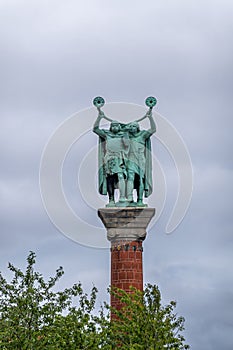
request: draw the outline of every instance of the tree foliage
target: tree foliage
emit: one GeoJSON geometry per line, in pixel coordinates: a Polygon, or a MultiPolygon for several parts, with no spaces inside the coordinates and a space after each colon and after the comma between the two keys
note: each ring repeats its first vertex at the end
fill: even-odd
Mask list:
{"type": "Polygon", "coordinates": [[[106,302],[99,311],[95,309],[97,290],[94,286],[89,295],[84,292],[80,282],[62,291],[55,292],[54,287],[65,271],[61,268],[57,269],[55,275],[46,282],[41,274],[35,271],[35,253],[30,252],[27,258],[27,265],[25,273],[10,263],[9,268],[15,275],[9,284],[0,272],[0,349],[29,350],[45,349],[52,350],[65,349],[69,350],[86,349],[101,349],[105,350],[118,348],[127,349],[143,349],[147,350],[174,349],[188,349],[189,347],[184,344],[185,340],[181,333],[184,328],[184,319],[173,313],[176,303],[172,302],[166,306],[162,306],[160,293],[157,286],[147,285],[143,293],[135,290],[128,294],[118,289],[108,291],[118,297],[124,306],[120,310],[112,309],[106,302]],[[115,316],[110,320],[111,313],[115,316]]]}
{"type": "Polygon", "coordinates": [[[122,305],[122,307],[118,310],[110,308],[114,317],[114,322],[111,323],[110,330],[110,336],[111,342],[115,347],[119,346],[123,349],[151,349],[149,350],[156,349],[187,349],[190,347],[184,344],[185,339],[181,333],[184,329],[184,317],[178,317],[173,312],[176,306],[176,302],[172,301],[167,306],[162,306],[161,301],[161,295],[157,286],[155,285],[148,284],[143,293],[133,288],[131,289],[131,293],[127,293],[123,290],[115,289],[110,292],[119,298],[122,305]]]}

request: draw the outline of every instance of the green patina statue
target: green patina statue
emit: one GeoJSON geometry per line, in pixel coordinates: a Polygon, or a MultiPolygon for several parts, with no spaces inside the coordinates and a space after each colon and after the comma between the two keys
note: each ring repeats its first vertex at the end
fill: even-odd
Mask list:
{"type": "Polygon", "coordinates": [[[98,115],[94,125],[93,130],[99,137],[99,192],[100,194],[109,196],[109,203],[105,206],[110,207],[126,207],[130,206],[137,207],[144,207],[147,205],[143,203],[143,196],[148,197],[152,192],[152,170],[151,147],[150,137],[156,130],[156,126],[152,116],[152,109],[155,105],[157,101],[154,97],[148,97],[145,102],[149,109],[145,116],[131,123],[125,124],[113,120],[107,117],[101,109],[105,102],[102,97],[97,97],[93,100],[93,104],[97,107],[98,115]],[[140,130],[139,122],[148,117],[151,125],[149,130],[140,130]],[[105,119],[111,122],[109,130],[99,128],[101,119],[105,119]],[[115,197],[114,195],[115,189],[119,189],[119,201],[115,203],[115,197]],[[137,198],[137,202],[134,203],[133,192],[136,188],[137,198]]]}

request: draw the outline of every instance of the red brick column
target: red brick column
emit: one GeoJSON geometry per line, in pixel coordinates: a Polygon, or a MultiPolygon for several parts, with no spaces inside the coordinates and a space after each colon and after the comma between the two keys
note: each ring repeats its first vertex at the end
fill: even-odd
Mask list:
{"type": "MultiPolygon", "coordinates": [[[[143,249],[142,245],[142,241],[133,241],[129,242],[120,242],[117,244],[112,244],[111,251],[111,286],[119,288],[127,292],[131,292],[130,287],[134,287],[142,291],[143,289],[143,274],[142,253],[143,249]]],[[[118,299],[111,295],[111,306],[112,306],[118,309],[121,305],[118,299]]]]}
{"type": "MultiPolygon", "coordinates": [[[[130,286],[134,287],[142,291],[143,289],[143,275],[142,252],[143,251],[142,242],[146,237],[146,229],[155,212],[155,208],[136,208],[130,207],[128,208],[104,208],[98,210],[98,214],[107,230],[107,237],[111,244],[111,286],[112,286],[122,289],[127,292],[130,292],[130,286]]],[[[111,306],[118,308],[121,306],[119,302],[113,296],[111,299],[111,306]]]]}

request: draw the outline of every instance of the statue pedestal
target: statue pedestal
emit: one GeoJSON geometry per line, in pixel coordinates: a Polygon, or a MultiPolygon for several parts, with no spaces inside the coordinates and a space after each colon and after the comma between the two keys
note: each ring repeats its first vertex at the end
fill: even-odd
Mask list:
{"type": "MultiPolygon", "coordinates": [[[[147,232],[146,231],[148,225],[155,213],[155,208],[144,208],[130,207],[128,208],[103,208],[98,210],[98,214],[107,230],[107,237],[111,244],[111,286],[125,290],[126,292],[130,292],[130,286],[134,287],[142,291],[143,289],[143,276],[142,253],[143,251],[142,242],[146,237],[147,232]]],[[[118,308],[122,307],[118,299],[111,296],[111,306],[118,308]]]]}
{"type": "Polygon", "coordinates": [[[107,230],[107,238],[112,244],[116,243],[120,241],[143,241],[146,237],[146,230],[148,225],[155,213],[155,208],[138,208],[130,207],[128,208],[104,208],[98,210],[98,214],[107,230]]]}

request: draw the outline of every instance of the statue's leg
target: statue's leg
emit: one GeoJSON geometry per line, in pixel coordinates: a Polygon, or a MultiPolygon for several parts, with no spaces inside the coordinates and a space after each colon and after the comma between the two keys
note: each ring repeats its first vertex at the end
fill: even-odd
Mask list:
{"type": "Polygon", "coordinates": [[[139,176],[139,186],[137,195],[138,195],[137,201],[138,203],[142,203],[143,197],[144,186],[143,185],[143,180],[141,176],[139,176]]]}
{"type": "Polygon", "coordinates": [[[119,202],[126,202],[125,194],[126,188],[124,174],[122,173],[118,173],[118,186],[120,195],[119,200],[119,202]]]}
{"type": "Polygon", "coordinates": [[[134,183],[135,173],[133,171],[129,170],[128,172],[127,183],[127,187],[126,191],[127,197],[127,201],[132,202],[133,202],[133,195],[134,183]]]}
{"type": "Polygon", "coordinates": [[[143,203],[143,199],[144,187],[143,177],[141,176],[139,176],[139,186],[137,192],[137,205],[140,206],[146,207],[147,205],[143,203]]]}
{"type": "Polygon", "coordinates": [[[108,207],[115,206],[114,193],[114,182],[113,175],[112,177],[111,175],[107,177],[107,190],[109,197],[109,204],[107,205],[108,207]]]}

